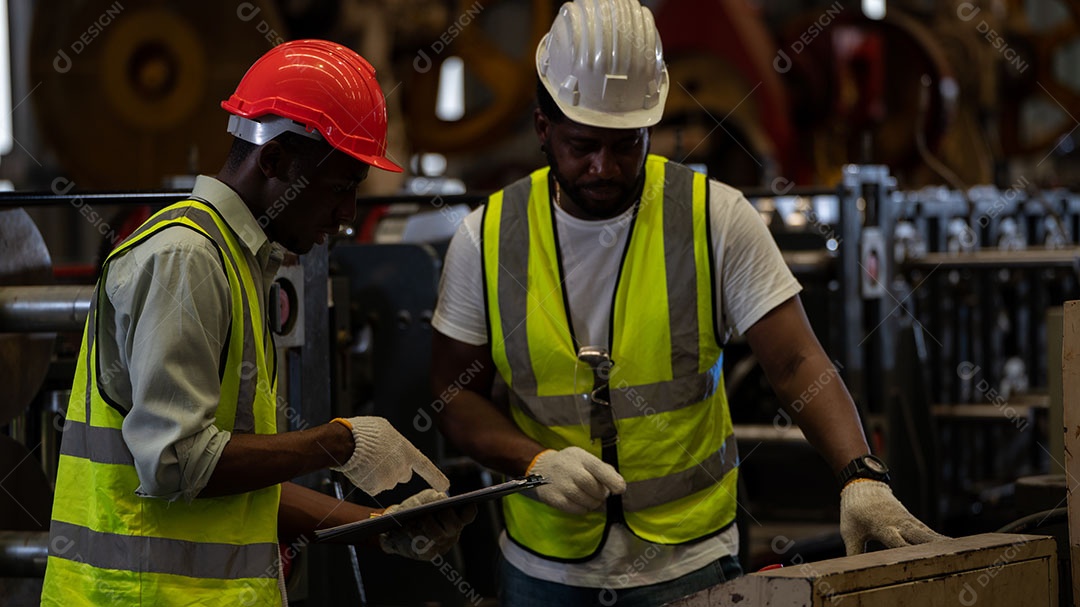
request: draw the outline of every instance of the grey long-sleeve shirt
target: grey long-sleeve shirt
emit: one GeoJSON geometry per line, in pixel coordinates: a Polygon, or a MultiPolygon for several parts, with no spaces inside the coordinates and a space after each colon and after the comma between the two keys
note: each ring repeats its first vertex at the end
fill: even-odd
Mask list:
{"type": "MultiPolygon", "coordinates": [[[[231,434],[212,425],[220,394],[219,361],[232,314],[228,282],[215,246],[203,236],[186,229],[166,229],[112,261],[103,287],[108,300],[99,309],[101,331],[96,342],[100,351],[101,387],[122,406],[130,408],[122,427],[123,438],[132,453],[140,483],[137,494],[149,497],[192,500],[205,487],[231,434]]],[[[265,302],[271,283],[284,255],[282,246],[270,242],[249,209],[233,190],[214,178],[199,176],[192,195],[213,205],[241,240],[246,260],[265,302]]]]}

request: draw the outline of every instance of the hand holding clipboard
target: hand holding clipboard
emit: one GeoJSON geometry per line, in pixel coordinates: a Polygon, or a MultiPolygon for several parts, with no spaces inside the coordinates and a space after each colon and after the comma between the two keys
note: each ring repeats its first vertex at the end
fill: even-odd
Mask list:
{"type": "Polygon", "coordinates": [[[540,486],[549,482],[542,477],[535,474],[526,477],[512,480],[485,488],[463,494],[425,503],[418,506],[400,509],[388,514],[316,531],[315,533],[317,541],[335,540],[347,543],[358,543],[366,538],[402,527],[406,523],[421,517],[439,512],[448,508],[454,508],[479,503],[540,486]]]}

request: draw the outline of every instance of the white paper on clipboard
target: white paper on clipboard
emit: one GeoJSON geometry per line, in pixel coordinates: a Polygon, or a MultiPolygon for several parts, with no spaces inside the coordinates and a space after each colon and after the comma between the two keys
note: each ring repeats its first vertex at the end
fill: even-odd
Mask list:
{"type": "Polygon", "coordinates": [[[326,529],[315,531],[316,541],[336,540],[347,543],[356,543],[366,538],[398,528],[415,519],[450,508],[497,499],[503,496],[534,488],[550,482],[538,475],[531,475],[526,477],[509,481],[470,492],[414,507],[396,511],[391,515],[374,517],[326,529]]]}

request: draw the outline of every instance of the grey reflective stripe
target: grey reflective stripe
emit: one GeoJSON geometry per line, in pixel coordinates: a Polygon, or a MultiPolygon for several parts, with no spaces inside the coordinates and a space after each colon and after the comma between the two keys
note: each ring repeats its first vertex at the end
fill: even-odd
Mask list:
{"type": "Polygon", "coordinates": [[[116,534],[95,531],[85,527],[53,520],[50,535],[50,556],[84,563],[97,568],[146,573],[169,574],[205,579],[224,579],[277,578],[278,545],[274,543],[258,543],[241,545],[201,542],[190,542],[181,540],[116,534]],[[57,550],[57,546],[64,546],[62,554],[57,550]]]}
{"type": "MultiPolygon", "coordinates": [[[[722,357],[709,371],[664,382],[634,386],[620,384],[617,378],[610,388],[610,395],[615,418],[619,420],[674,411],[707,399],[714,395],[719,386],[722,361],[722,357]]],[[[590,406],[588,396],[579,394],[550,396],[524,395],[513,388],[510,392],[510,402],[518,407],[526,415],[541,425],[550,426],[587,425],[590,418],[590,406]]]]}
{"type": "Polygon", "coordinates": [[[531,189],[531,178],[525,178],[511,185],[504,191],[500,223],[498,278],[496,284],[498,291],[498,302],[506,354],[512,374],[512,388],[522,393],[536,395],[537,382],[531,361],[526,327],[528,294],[527,276],[530,248],[529,242],[530,236],[528,212],[531,189]]]}
{"type": "Polygon", "coordinates": [[[703,373],[695,373],[668,381],[636,386],[623,385],[617,379],[611,388],[611,397],[616,419],[622,419],[674,411],[707,399],[714,395],[718,388],[722,369],[721,358],[712,368],[703,373]]]}
{"type": "MultiPolygon", "coordinates": [[[[251,312],[252,306],[240,274],[240,264],[246,262],[235,258],[226,238],[218,228],[211,215],[205,211],[194,207],[187,207],[186,216],[206,231],[222,253],[226,261],[231,264],[237,279],[241,284],[241,295],[243,324],[242,361],[237,369],[226,368],[224,373],[236,373],[240,375],[235,416],[232,425],[232,431],[239,433],[254,433],[254,400],[259,373],[252,373],[248,378],[245,369],[257,369],[257,361],[253,335],[253,321],[251,312]]],[[[200,201],[210,206],[207,201],[200,201]]]]}
{"type": "Polygon", "coordinates": [[[698,373],[699,343],[697,278],[693,224],[693,170],[671,162],[665,163],[663,215],[664,242],[668,301],[668,313],[670,329],[672,377],[681,377],[698,373]]]}
{"type": "MultiPolygon", "coordinates": [[[[627,483],[627,489],[621,497],[624,511],[635,512],[662,505],[718,485],[725,475],[737,467],[739,463],[735,437],[731,434],[719,449],[700,462],[685,470],[662,477],[627,483]]],[[[524,496],[538,501],[534,490],[519,493],[524,496]]]]}
{"type": "Polygon", "coordinates": [[[97,368],[95,359],[93,355],[96,332],[96,310],[101,291],[101,284],[104,279],[104,273],[102,279],[95,287],[88,312],[87,323],[85,330],[86,336],[86,358],[84,362],[85,366],[85,420],[89,421],[91,417],[91,406],[93,389],[96,384],[96,372],[97,368]]]}
{"type": "MultiPolygon", "coordinates": [[[[246,369],[258,369],[253,337],[253,320],[251,316],[252,307],[245,288],[241,288],[243,328],[243,352],[241,364],[235,369],[226,368],[224,373],[235,373],[240,375],[239,388],[235,417],[233,421],[233,431],[239,433],[254,433],[254,401],[257,383],[259,380],[258,373],[251,373],[249,378],[246,369]]],[[[211,213],[184,202],[179,206],[168,208],[157,215],[154,221],[143,224],[125,243],[135,236],[158,228],[164,224],[183,218],[189,219],[206,232],[221,253],[225,262],[230,264],[238,280],[243,284],[239,269],[244,260],[236,260],[225,236],[217,226],[211,213]]],[[[197,200],[198,202],[211,206],[207,201],[197,200]]],[[[129,245],[128,248],[138,246],[142,242],[129,245]]]]}
{"type": "MultiPolygon", "coordinates": [[[[258,382],[257,362],[251,315],[246,310],[244,314],[243,343],[242,356],[243,362],[239,370],[226,369],[226,373],[235,372],[240,374],[240,380],[238,384],[237,405],[232,432],[244,434],[254,433],[254,405],[256,389],[258,382]],[[243,369],[257,369],[250,377],[246,377],[247,374],[242,372],[243,369]]],[[[247,299],[246,292],[242,298],[246,303],[247,299]]],[[[269,382],[271,378],[267,377],[265,381],[269,382]]]]}
{"type": "Polygon", "coordinates": [[[134,466],[133,457],[131,453],[123,439],[121,430],[107,427],[94,426],[81,422],[69,421],[65,422],[63,430],[60,453],[69,456],[87,459],[95,463],[104,464],[116,464],[134,466]]]}
{"type": "MultiPolygon", "coordinates": [[[[699,374],[699,332],[697,274],[693,230],[693,181],[696,174],[685,166],[665,162],[663,214],[665,258],[669,307],[667,315],[671,331],[671,362],[674,381],[634,387],[619,386],[616,378],[610,388],[616,419],[675,410],[707,398],[715,392],[719,383],[719,372],[715,369],[699,374]]],[[[536,379],[531,362],[525,325],[528,298],[527,287],[520,282],[527,274],[531,246],[528,216],[532,179],[526,178],[515,183],[504,191],[501,214],[497,289],[506,354],[513,377],[513,394],[519,407],[530,417],[544,425],[572,425],[589,419],[588,407],[576,395],[536,397],[536,379]]]]}
{"type": "Polygon", "coordinates": [[[725,475],[739,465],[735,436],[730,434],[721,447],[704,460],[685,470],[662,477],[640,481],[628,482],[626,491],[622,496],[623,507],[628,512],[635,512],[662,505],[693,494],[719,484],[725,475]]]}
{"type": "MultiPolygon", "coordinates": [[[[543,426],[559,426],[588,425],[591,413],[590,409],[591,405],[588,395],[570,395],[548,396],[541,397],[533,395],[523,396],[515,389],[510,389],[509,398],[511,404],[518,407],[526,416],[543,426]]],[[[514,369],[515,377],[518,370],[514,369]]]]}

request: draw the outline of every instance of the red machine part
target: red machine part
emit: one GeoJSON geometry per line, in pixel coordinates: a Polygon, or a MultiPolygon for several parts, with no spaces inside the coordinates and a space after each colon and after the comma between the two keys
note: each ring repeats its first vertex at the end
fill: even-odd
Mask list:
{"type": "MultiPolygon", "coordinates": [[[[780,174],[789,175],[796,163],[794,144],[795,134],[791,119],[789,98],[783,81],[772,65],[777,51],[776,45],[757,12],[750,4],[741,0],[719,0],[715,2],[701,2],[690,0],[667,0],[656,11],[655,20],[664,44],[665,57],[669,65],[678,61],[680,56],[707,53],[728,61],[750,86],[761,83],[746,102],[756,106],[760,122],[773,144],[780,174]]],[[[672,82],[673,89],[678,88],[678,82],[672,82]]]]}

